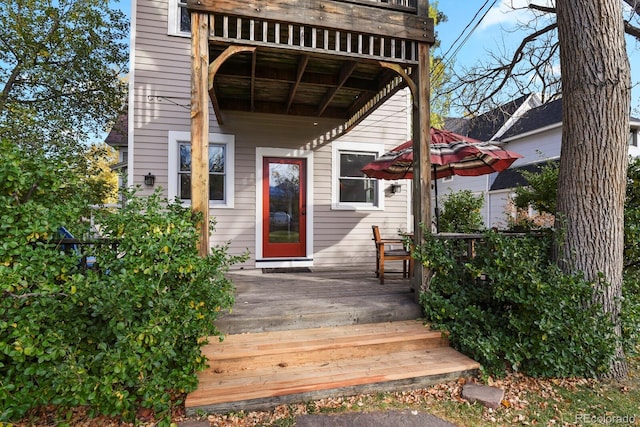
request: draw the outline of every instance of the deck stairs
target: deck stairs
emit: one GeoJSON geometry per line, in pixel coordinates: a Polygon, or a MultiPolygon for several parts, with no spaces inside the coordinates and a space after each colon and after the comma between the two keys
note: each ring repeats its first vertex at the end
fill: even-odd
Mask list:
{"type": "Polygon", "coordinates": [[[478,370],[479,364],[449,347],[447,337],[440,332],[431,330],[419,320],[394,321],[251,333],[228,334],[223,341],[213,340],[202,349],[209,361],[209,368],[199,374],[199,388],[187,396],[185,404],[188,415],[199,411],[216,412],[269,409],[281,404],[307,401],[334,396],[419,388],[473,374],[478,370]]]}

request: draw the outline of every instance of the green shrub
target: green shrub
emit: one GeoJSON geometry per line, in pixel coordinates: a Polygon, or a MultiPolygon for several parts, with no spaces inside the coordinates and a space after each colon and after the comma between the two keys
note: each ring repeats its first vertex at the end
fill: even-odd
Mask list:
{"type": "Polygon", "coordinates": [[[434,273],[429,289],[420,296],[428,320],[435,327],[450,331],[452,345],[481,363],[487,373],[499,375],[510,369],[534,376],[594,376],[606,371],[614,350],[615,339],[608,334],[610,321],[597,306],[592,305],[593,287],[581,278],[563,274],[549,260],[551,237],[513,237],[488,231],[483,242],[476,245],[476,257],[459,263],[453,261],[460,256],[455,242],[439,240],[427,235],[423,246],[417,249],[417,258],[434,273]]]}
{"type": "MultiPolygon", "coordinates": [[[[80,263],[80,254],[65,252],[53,242],[57,226],[77,223],[84,202],[66,193],[64,174],[49,178],[51,171],[59,162],[38,161],[11,146],[4,146],[0,163],[0,283],[2,291],[0,312],[0,420],[16,420],[35,407],[52,404],[61,408],[82,405],[88,405],[94,414],[120,415],[130,421],[139,407],[149,408],[166,417],[176,396],[193,390],[197,385],[196,372],[206,366],[200,350],[206,336],[219,335],[213,324],[219,314],[230,308],[233,302],[233,285],[224,275],[230,265],[243,258],[229,255],[226,246],[213,247],[210,257],[198,257],[197,245],[199,216],[178,204],[163,200],[156,194],[144,198],[133,195],[125,209],[101,212],[96,218],[102,233],[117,242],[117,246],[96,245],[86,249],[86,254],[97,256],[98,270],[85,270],[80,263]]],[[[88,230],[71,229],[78,237],[88,230]]]]}
{"type": "Polygon", "coordinates": [[[485,228],[481,212],[484,201],[483,195],[474,195],[470,190],[462,190],[444,196],[442,202],[443,208],[438,219],[438,230],[441,232],[474,232],[485,228]]]}
{"type": "Polygon", "coordinates": [[[625,353],[628,356],[637,356],[640,349],[640,271],[635,268],[633,269],[629,268],[625,270],[623,285],[623,293],[621,317],[622,327],[622,334],[625,353]]]}

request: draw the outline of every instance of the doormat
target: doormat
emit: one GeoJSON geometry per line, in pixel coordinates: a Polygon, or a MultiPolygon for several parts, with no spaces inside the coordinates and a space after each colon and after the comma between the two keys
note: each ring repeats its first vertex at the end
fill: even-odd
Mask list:
{"type": "Polygon", "coordinates": [[[272,273],[310,273],[311,269],[308,267],[294,267],[290,268],[262,268],[262,272],[263,274],[272,273]]]}

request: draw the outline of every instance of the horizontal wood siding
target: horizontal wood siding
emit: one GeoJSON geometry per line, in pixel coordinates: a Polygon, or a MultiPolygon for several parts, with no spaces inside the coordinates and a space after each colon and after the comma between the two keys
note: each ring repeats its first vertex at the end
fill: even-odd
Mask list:
{"type": "Polygon", "coordinates": [[[520,138],[512,140],[505,145],[506,149],[516,152],[524,156],[523,158],[517,160],[511,167],[521,166],[526,164],[535,163],[546,159],[559,157],[560,153],[562,134],[562,127],[557,127],[545,131],[520,138]]]}
{"type": "MultiPolygon", "coordinates": [[[[223,244],[229,242],[230,253],[239,254],[249,250],[251,259],[235,268],[254,268],[256,232],[256,147],[266,147],[313,151],[314,200],[310,204],[314,214],[314,266],[370,265],[373,271],[375,254],[370,225],[379,225],[384,234],[395,235],[397,230],[407,228],[407,184],[401,181],[403,191],[399,194],[385,193],[385,211],[337,211],[331,209],[331,170],[332,148],[324,134],[342,122],[332,120],[223,111],[224,125],[219,126],[210,105],[210,132],[235,135],[235,189],[234,208],[213,208],[210,215],[216,222],[216,230],[211,239],[212,244],[223,244]]],[[[134,72],[133,180],[132,185],[141,185],[144,194],[152,190],[143,186],[143,176],[150,172],[157,177],[155,188],[161,187],[166,190],[169,182],[168,171],[168,132],[173,131],[190,132],[190,42],[188,38],[167,35],[167,2],[139,0],[137,7],[137,18],[134,72]]],[[[377,142],[389,149],[407,140],[407,94],[402,91],[340,140],[352,142],[377,142]]],[[[382,182],[385,188],[392,182],[382,182]]]]}
{"type": "MultiPolygon", "coordinates": [[[[407,180],[396,181],[403,185],[404,191],[395,194],[385,191],[384,211],[354,211],[332,210],[330,205],[331,197],[331,150],[328,146],[316,158],[316,190],[315,231],[316,229],[314,264],[320,266],[339,266],[370,265],[372,273],[375,269],[375,247],[373,243],[371,225],[378,225],[384,237],[397,237],[398,230],[407,230],[407,198],[407,180]],[[330,172],[327,176],[320,171],[330,172]]],[[[405,91],[401,91],[388,101],[349,133],[337,140],[352,143],[381,143],[386,151],[404,142],[409,138],[407,128],[407,95],[405,91]]],[[[393,181],[381,181],[382,188],[388,188],[393,181]]]]}
{"type": "Polygon", "coordinates": [[[507,208],[510,198],[511,191],[507,190],[503,191],[496,191],[489,193],[488,202],[488,210],[484,216],[485,218],[485,224],[489,227],[496,227],[500,229],[508,228],[509,222],[509,215],[507,212],[507,208]]]}

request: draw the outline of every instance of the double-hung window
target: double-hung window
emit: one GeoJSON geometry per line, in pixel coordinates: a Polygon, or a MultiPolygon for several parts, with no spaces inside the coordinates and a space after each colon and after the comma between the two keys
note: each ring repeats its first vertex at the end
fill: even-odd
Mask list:
{"type": "Polygon", "coordinates": [[[630,146],[637,147],[638,145],[638,129],[633,129],[633,127],[630,131],[629,135],[628,144],[630,146]]]}
{"type": "MultiPolygon", "coordinates": [[[[234,139],[232,135],[216,134],[210,134],[208,155],[209,167],[209,204],[216,207],[233,207],[234,201],[234,139]]],[[[185,202],[191,202],[191,176],[192,162],[190,136],[189,132],[169,132],[169,198],[176,197],[185,202]]]]}
{"type": "Polygon", "coordinates": [[[375,210],[383,208],[383,195],[381,185],[378,179],[367,177],[361,170],[365,165],[374,160],[381,154],[382,150],[378,145],[337,142],[333,144],[333,166],[332,171],[333,185],[332,208],[337,209],[366,210],[375,210]]]}
{"type": "Polygon", "coordinates": [[[190,14],[187,8],[187,0],[169,0],[168,21],[168,34],[173,35],[178,35],[187,36],[190,34],[191,28],[190,14]]]}
{"type": "MultiPolygon", "coordinates": [[[[226,175],[225,171],[226,155],[226,145],[222,144],[210,144],[208,149],[209,165],[209,201],[225,202],[225,186],[226,175]]],[[[178,174],[179,186],[179,198],[183,200],[191,200],[191,150],[190,143],[179,142],[179,153],[180,157],[178,174]]]]}

